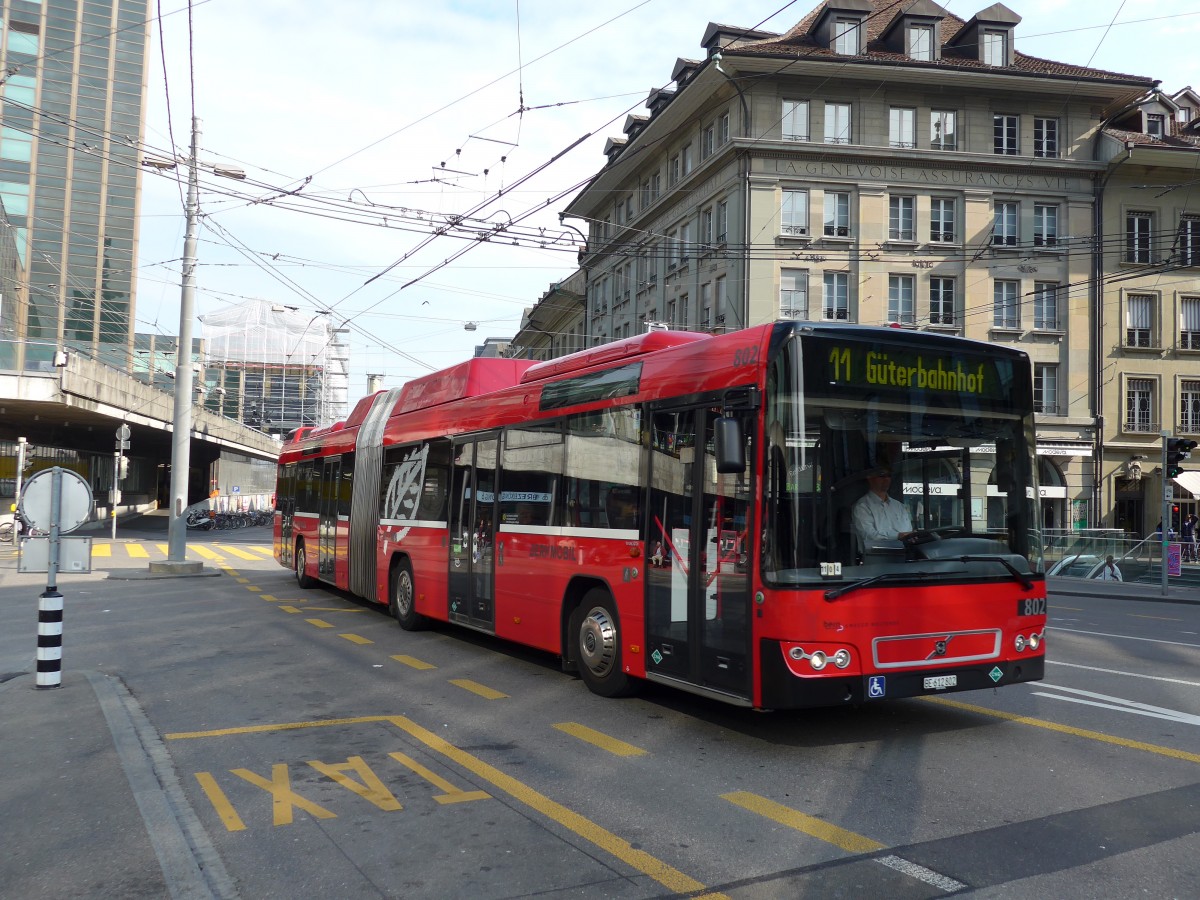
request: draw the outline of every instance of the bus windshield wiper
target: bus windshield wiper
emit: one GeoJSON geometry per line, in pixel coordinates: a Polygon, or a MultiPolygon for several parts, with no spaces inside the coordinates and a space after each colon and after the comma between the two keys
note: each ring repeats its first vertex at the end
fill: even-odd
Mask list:
{"type": "Polygon", "coordinates": [[[916,572],[892,572],[880,574],[869,578],[849,583],[841,587],[824,592],[824,597],[827,602],[833,602],[848,593],[881,582],[897,580],[907,580],[917,577],[930,577],[933,573],[920,571],[916,572]]]}
{"type": "Polygon", "coordinates": [[[1026,590],[1032,589],[1034,583],[1026,574],[1021,572],[1007,559],[1002,556],[984,555],[965,555],[955,558],[962,562],[993,562],[1004,566],[1021,585],[1026,590]]]}

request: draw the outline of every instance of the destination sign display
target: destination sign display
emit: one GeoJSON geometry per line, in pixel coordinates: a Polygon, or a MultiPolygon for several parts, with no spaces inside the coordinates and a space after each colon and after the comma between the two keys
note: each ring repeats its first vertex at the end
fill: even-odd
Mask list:
{"type": "Polygon", "coordinates": [[[858,393],[866,392],[876,394],[924,392],[979,399],[1000,400],[1010,396],[1013,389],[1013,368],[1010,360],[1002,356],[992,357],[958,351],[946,351],[931,347],[902,347],[881,343],[865,344],[821,340],[805,347],[810,375],[819,373],[817,383],[808,382],[805,387],[810,391],[824,388],[852,388],[858,393]]]}

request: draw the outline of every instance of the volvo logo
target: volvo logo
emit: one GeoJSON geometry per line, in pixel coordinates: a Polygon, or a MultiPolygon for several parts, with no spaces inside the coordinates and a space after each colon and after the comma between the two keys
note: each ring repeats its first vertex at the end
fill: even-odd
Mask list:
{"type": "Polygon", "coordinates": [[[947,652],[948,645],[953,635],[947,635],[945,638],[937,640],[932,651],[927,658],[928,659],[945,656],[947,652]]]}

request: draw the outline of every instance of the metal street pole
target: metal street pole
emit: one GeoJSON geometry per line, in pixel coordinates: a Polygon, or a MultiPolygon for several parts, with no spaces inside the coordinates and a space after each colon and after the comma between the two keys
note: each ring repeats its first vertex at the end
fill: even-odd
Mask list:
{"type": "Polygon", "coordinates": [[[168,542],[168,564],[180,565],[186,562],[186,522],[184,514],[186,508],[190,465],[190,433],[192,429],[192,351],[193,315],[196,281],[195,275],[198,231],[198,177],[197,154],[201,128],[199,117],[193,117],[189,161],[189,176],[186,209],[186,227],[182,269],[181,301],[174,403],[171,467],[171,497],[168,542]]]}
{"type": "Polygon", "coordinates": [[[1163,596],[1167,596],[1168,576],[1168,568],[1169,536],[1171,517],[1171,503],[1173,496],[1173,483],[1168,471],[1168,444],[1171,433],[1163,429],[1160,433],[1162,441],[1161,457],[1162,461],[1162,485],[1163,489],[1160,525],[1161,553],[1161,592],[1163,596]]]}

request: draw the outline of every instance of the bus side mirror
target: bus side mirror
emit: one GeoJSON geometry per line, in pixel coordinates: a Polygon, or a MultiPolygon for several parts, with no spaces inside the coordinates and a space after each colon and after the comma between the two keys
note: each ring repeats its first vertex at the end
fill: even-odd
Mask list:
{"type": "Polygon", "coordinates": [[[714,448],[717,474],[742,474],[746,467],[744,442],[739,422],[735,417],[721,416],[714,419],[714,448]]]}

